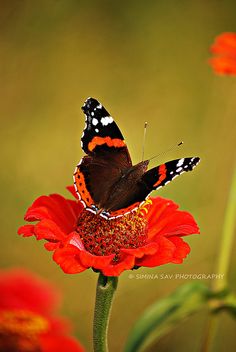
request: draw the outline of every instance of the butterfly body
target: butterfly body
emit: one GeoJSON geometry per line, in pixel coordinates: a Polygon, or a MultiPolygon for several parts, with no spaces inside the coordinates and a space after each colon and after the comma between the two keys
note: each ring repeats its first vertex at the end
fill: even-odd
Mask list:
{"type": "Polygon", "coordinates": [[[124,139],[118,127],[111,116],[101,104],[96,100],[92,98],[88,98],[82,108],[86,117],[86,125],[81,140],[81,144],[83,149],[87,155],[83,157],[77,166],[74,173],[74,182],[75,188],[80,200],[86,209],[109,220],[126,214],[137,209],[147,198],[151,191],[160,188],[185,171],[191,171],[200,160],[198,157],[177,159],[158,166],[148,171],[147,171],[149,160],[143,161],[135,165],[132,165],[131,159],[124,139]]]}

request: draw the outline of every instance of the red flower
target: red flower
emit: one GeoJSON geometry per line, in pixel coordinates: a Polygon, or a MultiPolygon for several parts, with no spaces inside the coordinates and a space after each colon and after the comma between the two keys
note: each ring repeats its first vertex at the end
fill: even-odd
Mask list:
{"type": "Polygon", "coordinates": [[[209,60],[209,61],[215,72],[221,74],[236,75],[236,33],[223,33],[217,37],[216,38],[214,43],[211,47],[211,52],[217,55],[209,60]]]}
{"type": "Polygon", "coordinates": [[[84,350],[79,343],[75,339],[68,335],[69,331],[69,327],[68,322],[54,315],[55,310],[58,305],[58,292],[48,284],[22,269],[0,271],[0,348],[0,352],[60,352],[83,352],[84,350]]]}
{"type": "MultiPolygon", "coordinates": [[[[18,233],[25,237],[34,235],[37,240],[44,239],[48,241],[45,245],[47,250],[54,251],[53,259],[67,273],[78,273],[90,268],[100,271],[107,276],[118,276],[125,270],[136,268],[142,266],[153,267],[168,263],[181,263],[190,251],[190,247],[181,237],[186,235],[199,233],[198,227],[191,214],[187,212],[178,210],[178,206],[172,201],[159,197],[148,200],[144,206],[136,212],[130,213],[125,216],[111,220],[107,220],[84,209],[80,202],[66,199],[58,194],[39,197],[27,211],[25,217],[25,221],[38,221],[37,225],[26,225],[19,228],[18,233]]],[[[76,197],[73,187],[68,187],[69,191],[76,197]]]]}

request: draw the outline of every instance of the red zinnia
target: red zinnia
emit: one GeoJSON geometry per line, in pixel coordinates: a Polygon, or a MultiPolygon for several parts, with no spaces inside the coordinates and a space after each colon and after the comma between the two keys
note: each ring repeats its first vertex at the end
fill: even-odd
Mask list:
{"type": "Polygon", "coordinates": [[[84,350],[80,344],[72,337],[68,335],[69,331],[69,326],[68,322],[54,314],[58,304],[58,292],[47,283],[22,269],[14,269],[10,270],[0,271],[0,290],[1,294],[0,301],[0,352],[64,352],[68,351],[73,352],[83,352],[84,350]]]}
{"type": "Polygon", "coordinates": [[[221,74],[236,75],[236,33],[230,33],[225,32],[227,33],[223,33],[217,37],[216,38],[214,43],[211,47],[211,52],[217,55],[209,60],[209,61],[215,72],[221,74]]]}
{"type": "MultiPolygon", "coordinates": [[[[54,251],[53,259],[67,273],[79,273],[91,267],[107,276],[118,276],[125,270],[136,268],[142,266],[153,267],[168,263],[181,263],[190,251],[190,247],[181,237],[187,235],[199,233],[198,226],[190,213],[178,210],[178,206],[173,201],[158,197],[149,199],[143,207],[137,211],[115,219],[107,220],[84,209],[81,203],[75,200],[69,200],[57,194],[39,197],[27,211],[25,217],[25,221],[39,221],[34,225],[26,225],[19,228],[18,233],[26,237],[34,235],[37,240],[44,239],[48,241],[45,245],[47,250],[54,251]]],[[[69,191],[77,198],[73,187],[68,187],[69,191]]]]}

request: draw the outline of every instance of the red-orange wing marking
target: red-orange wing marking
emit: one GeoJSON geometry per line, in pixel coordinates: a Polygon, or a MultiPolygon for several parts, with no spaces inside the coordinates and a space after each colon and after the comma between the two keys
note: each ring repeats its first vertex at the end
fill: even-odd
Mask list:
{"type": "Polygon", "coordinates": [[[159,186],[157,185],[161,184],[162,181],[165,180],[167,171],[166,166],[167,165],[163,164],[159,166],[158,169],[158,173],[159,177],[157,182],[153,185],[153,188],[159,186]]]}
{"type": "Polygon", "coordinates": [[[88,145],[88,150],[92,152],[96,147],[97,146],[99,146],[105,144],[109,147],[114,147],[119,148],[124,147],[126,146],[126,142],[125,144],[124,140],[116,138],[112,139],[111,137],[103,137],[95,136],[88,145]]]}
{"type": "Polygon", "coordinates": [[[79,166],[77,166],[74,173],[74,183],[76,190],[77,193],[81,202],[83,203],[84,207],[89,208],[90,208],[93,203],[94,205],[94,202],[88,190],[87,189],[84,176],[82,172],[80,170],[79,166]]]}
{"type": "Polygon", "coordinates": [[[123,216],[123,215],[131,212],[135,210],[140,206],[141,202],[137,202],[125,208],[120,209],[116,211],[111,212],[110,214],[110,218],[121,216],[123,216]]]}

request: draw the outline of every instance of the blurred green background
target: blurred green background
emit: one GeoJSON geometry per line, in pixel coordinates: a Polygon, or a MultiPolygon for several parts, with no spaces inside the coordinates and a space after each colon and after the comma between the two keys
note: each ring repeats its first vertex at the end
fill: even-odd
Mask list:
{"type": "MultiPolygon", "coordinates": [[[[152,166],[160,162],[179,157],[199,155],[202,159],[201,164],[190,174],[184,175],[160,191],[160,195],[172,199],[194,215],[200,226],[201,235],[186,239],[193,249],[183,265],[167,265],[151,269],[143,268],[137,273],[215,273],[215,264],[219,251],[223,218],[235,160],[236,78],[215,76],[207,63],[209,56],[208,49],[215,36],[225,31],[236,31],[236,1],[105,1],[86,0],[16,1],[0,1],[0,90],[2,171],[1,176],[1,266],[5,268],[12,266],[25,266],[57,284],[64,291],[65,299],[62,311],[72,319],[75,325],[76,334],[90,352],[92,345],[92,317],[97,275],[90,270],[78,275],[65,275],[52,260],[51,255],[34,238],[24,239],[16,235],[17,229],[23,222],[24,213],[33,200],[40,195],[57,192],[66,195],[65,186],[72,183],[72,175],[76,164],[83,155],[80,146],[80,136],[85,123],[80,107],[89,95],[100,100],[116,120],[126,138],[134,163],[140,161],[144,120],[149,122],[145,151],[146,157],[150,157],[169,148],[173,144],[183,140],[184,146],[154,161],[152,166]]],[[[121,276],[111,319],[109,339],[111,351],[121,351],[130,328],[144,308],[159,298],[166,295],[187,280],[130,280],[126,271],[121,276]]],[[[189,319],[147,351],[199,351],[206,326],[206,315],[202,313],[189,319]]],[[[215,351],[235,351],[235,322],[229,317],[222,314],[215,351]]],[[[236,259],[235,254],[231,261],[230,278],[231,286],[235,291],[236,259]]]]}

